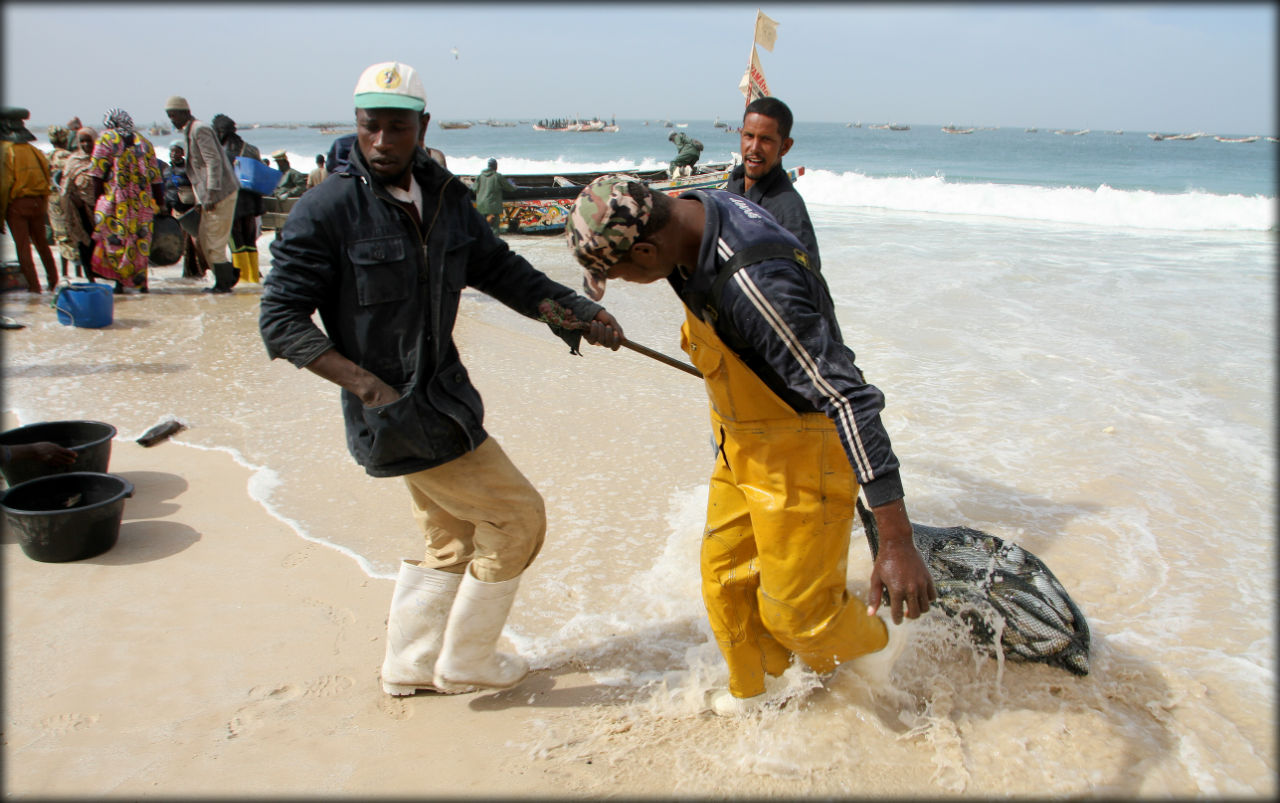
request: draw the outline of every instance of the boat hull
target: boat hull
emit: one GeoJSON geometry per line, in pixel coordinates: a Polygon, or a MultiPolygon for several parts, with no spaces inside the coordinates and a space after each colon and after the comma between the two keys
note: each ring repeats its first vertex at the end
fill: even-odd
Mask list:
{"type": "MultiPolygon", "coordinates": [[[[499,226],[504,231],[523,234],[554,234],[564,230],[572,205],[584,186],[596,177],[621,171],[609,171],[595,174],[574,174],[575,186],[527,187],[506,191],[499,226]]],[[[651,189],[673,195],[696,189],[723,189],[729,178],[730,169],[727,165],[722,169],[669,179],[665,170],[636,172],[636,176],[645,182],[651,189]]],[[[530,180],[544,178],[531,176],[509,176],[518,186],[530,180]]],[[[804,173],[804,167],[788,169],[788,175],[793,181],[804,173]]]]}

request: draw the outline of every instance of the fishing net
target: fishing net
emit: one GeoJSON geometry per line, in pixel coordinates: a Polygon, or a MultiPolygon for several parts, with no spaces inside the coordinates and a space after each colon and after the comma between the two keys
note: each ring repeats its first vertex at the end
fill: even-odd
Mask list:
{"type": "MultiPolygon", "coordinates": [[[[1089,673],[1090,633],[1083,614],[1054,575],[1042,561],[1027,550],[982,531],[964,527],[939,528],[913,523],[913,540],[927,564],[938,592],[937,605],[948,615],[963,623],[977,644],[994,647],[998,643],[1006,656],[1015,660],[1043,662],[1083,676],[1089,673]]],[[[878,553],[878,531],[875,520],[859,499],[856,504],[873,557],[878,553]]]]}

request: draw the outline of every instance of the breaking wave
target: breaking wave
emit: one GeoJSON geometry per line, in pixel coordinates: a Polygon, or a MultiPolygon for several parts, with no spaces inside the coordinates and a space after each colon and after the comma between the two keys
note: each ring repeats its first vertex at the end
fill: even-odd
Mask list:
{"type": "Polygon", "coordinates": [[[1267,231],[1276,229],[1276,198],[1267,196],[1219,195],[1197,191],[1169,195],[1143,190],[1118,190],[1104,184],[1094,188],[951,182],[942,176],[873,178],[855,172],[837,173],[818,169],[807,171],[796,183],[808,206],[823,205],[880,209],[905,212],[980,216],[1086,225],[1102,227],[1191,231],[1267,231]]]}

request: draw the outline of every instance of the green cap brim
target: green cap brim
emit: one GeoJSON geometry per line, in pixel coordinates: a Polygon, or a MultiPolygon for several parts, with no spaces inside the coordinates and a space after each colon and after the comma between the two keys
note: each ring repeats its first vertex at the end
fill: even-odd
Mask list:
{"type": "Polygon", "coordinates": [[[407,95],[377,92],[354,94],[354,108],[400,108],[421,111],[425,108],[425,101],[407,95]]]}

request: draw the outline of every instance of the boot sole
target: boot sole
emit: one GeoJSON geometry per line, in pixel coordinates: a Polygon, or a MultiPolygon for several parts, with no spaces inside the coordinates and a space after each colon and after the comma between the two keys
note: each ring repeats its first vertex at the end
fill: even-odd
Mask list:
{"type": "Polygon", "coordinates": [[[441,694],[459,694],[472,692],[478,690],[473,686],[451,686],[447,688],[441,688],[433,684],[398,684],[382,681],[381,684],[384,692],[391,696],[397,697],[414,696],[419,690],[441,694]]]}
{"type": "Polygon", "coordinates": [[[480,681],[451,681],[446,678],[436,677],[432,687],[448,694],[462,693],[463,691],[486,690],[503,690],[515,687],[525,680],[530,672],[526,672],[515,680],[504,684],[497,684],[480,681]]]}

